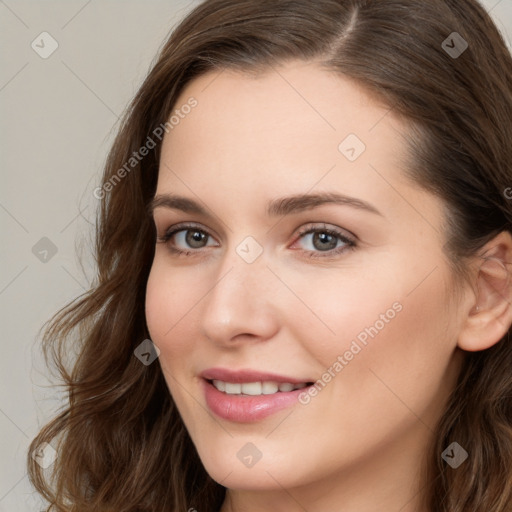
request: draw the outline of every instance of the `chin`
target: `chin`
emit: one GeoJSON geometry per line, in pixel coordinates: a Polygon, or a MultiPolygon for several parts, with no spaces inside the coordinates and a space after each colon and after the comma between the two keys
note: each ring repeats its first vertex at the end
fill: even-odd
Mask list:
{"type": "Polygon", "coordinates": [[[211,478],[221,485],[230,489],[249,491],[263,491],[282,490],[282,487],[290,487],[294,485],[288,480],[282,478],[281,472],[262,466],[258,469],[254,468],[250,468],[235,469],[227,464],[221,466],[217,465],[206,468],[211,478]]]}
{"type": "MultiPolygon", "coordinates": [[[[205,469],[211,478],[221,485],[230,489],[262,491],[280,490],[284,487],[289,488],[305,484],[308,478],[307,474],[298,474],[289,472],[296,462],[289,460],[276,461],[270,458],[266,460],[264,455],[251,467],[246,466],[237,456],[237,452],[241,451],[237,444],[236,450],[225,450],[221,453],[211,453],[206,457],[201,459],[205,469]]],[[[246,452],[242,452],[241,459],[246,452]]]]}

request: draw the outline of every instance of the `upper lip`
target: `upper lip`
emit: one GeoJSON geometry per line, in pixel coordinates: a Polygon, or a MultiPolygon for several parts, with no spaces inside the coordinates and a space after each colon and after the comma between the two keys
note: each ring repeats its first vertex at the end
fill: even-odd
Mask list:
{"type": "Polygon", "coordinates": [[[218,380],[231,383],[245,383],[270,381],[280,383],[286,383],[297,384],[313,382],[311,379],[299,379],[267,372],[261,372],[253,369],[237,370],[238,371],[222,368],[211,368],[204,371],[199,375],[206,380],[218,380]]]}

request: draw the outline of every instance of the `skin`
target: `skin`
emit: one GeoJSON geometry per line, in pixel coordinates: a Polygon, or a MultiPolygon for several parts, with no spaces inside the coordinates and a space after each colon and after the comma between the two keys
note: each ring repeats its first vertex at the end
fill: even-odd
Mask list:
{"type": "MultiPolygon", "coordinates": [[[[492,334],[473,309],[478,299],[473,288],[463,289],[458,303],[452,297],[454,279],[443,251],[443,202],[404,178],[406,147],[402,137],[408,127],[356,84],[311,62],[291,62],[256,77],[225,70],[208,73],[189,83],[176,103],[176,109],[192,95],[199,105],[164,137],[156,195],[173,192],[199,202],[212,216],[207,217],[161,206],[153,210],[158,237],[180,222],[190,222],[208,234],[201,249],[187,244],[183,232],[166,243],[158,242],[147,286],[146,315],[151,338],[161,351],[159,360],[169,388],[207,472],[229,490],[221,511],[280,511],[337,512],[372,512],[376,511],[427,512],[420,502],[421,464],[446,400],[458,374],[465,350],[477,350],[496,343],[501,332],[495,321],[492,334]],[[397,302],[402,308],[307,405],[296,404],[261,421],[242,424],[219,419],[207,408],[198,373],[208,368],[255,369],[315,381],[346,352],[357,335],[377,322],[397,302]],[[346,205],[328,204],[278,217],[266,216],[267,201],[297,193],[336,192],[364,200],[379,210],[382,216],[346,205]],[[355,248],[330,256],[311,233],[298,237],[299,228],[309,226],[321,232],[324,224],[356,239],[355,248]],[[337,148],[348,134],[357,134],[367,149],[352,163],[337,148]],[[252,263],[247,263],[235,250],[247,236],[253,236],[264,252],[252,263]],[[242,464],[236,453],[249,441],[263,454],[251,469],[242,464]],[[169,249],[173,245],[192,253],[178,256],[169,249]]],[[[503,330],[511,322],[509,310],[498,321],[503,330]]]]}

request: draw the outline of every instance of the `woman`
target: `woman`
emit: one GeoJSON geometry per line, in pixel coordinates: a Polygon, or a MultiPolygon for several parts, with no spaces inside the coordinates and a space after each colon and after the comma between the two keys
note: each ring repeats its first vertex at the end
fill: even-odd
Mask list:
{"type": "Polygon", "coordinates": [[[32,444],[28,462],[32,481],[56,511],[333,511],[506,512],[512,509],[512,375],[510,263],[512,259],[512,59],[499,33],[477,0],[241,0],[207,0],[193,10],[171,35],[126,114],[95,195],[101,199],[97,238],[98,279],[94,288],[54,318],[45,335],[45,348],[56,360],[69,391],[69,407],[43,429],[32,444]],[[49,442],[58,451],[50,483],[32,454],[49,442]],[[70,342],[79,355],[71,370],[63,364],[70,342]]]}

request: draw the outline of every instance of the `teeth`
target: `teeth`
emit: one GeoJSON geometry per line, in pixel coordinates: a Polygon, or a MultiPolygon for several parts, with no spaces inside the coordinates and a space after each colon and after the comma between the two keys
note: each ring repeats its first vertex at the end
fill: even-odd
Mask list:
{"type": "Polygon", "coordinates": [[[274,394],[278,392],[289,392],[298,389],[302,389],[308,385],[305,383],[294,384],[290,383],[279,383],[271,381],[244,383],[231,383],[218,380],[213,380],[213,384],[216,389],[227,394],[234,395],[241,395],[241,394],[253,396],[266,395],[274,394]]]}
{"type": "Polygon", "coordinates": [[[241,392],[244,394],[249,395],[253,395],[253,396],[262,394],[262,383],[260,382],[255,382],[253,383],[243,383],[241,386],[241,392]]]}
{"type": "Polygon", "coordinates": [[[278,392],[279,387],[277,383],[273,382],[263,382],[262,385],[262,393],[266,395],[269,394],[273,394],[277,392],[278,392]]]}
{"type": "Polygon", "coordinates": [[[219,391],[225,392],[226,391],[226,387],[225,382],[217,380],[215,380],[214,379],[213,384],[219,391]]]}
{"type": "Polygon", "coordinates": [[[242,387],[240,383],[230,383],[226,382],[225,385],[225,392],[228,394],[241,394],[241,387],[242,387]]]}

